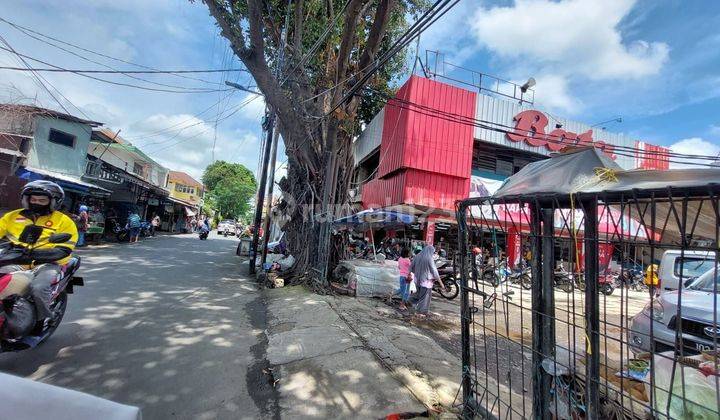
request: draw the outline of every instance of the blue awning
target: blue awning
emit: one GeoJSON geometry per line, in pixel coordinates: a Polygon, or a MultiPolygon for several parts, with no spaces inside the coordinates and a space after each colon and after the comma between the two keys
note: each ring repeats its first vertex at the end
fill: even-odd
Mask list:
{"type": "Polygon", "coordinates": [[[383,228],[390,229],[395,229],[415,223],[417,219],[414,215],[388,210],[377,210],[370,209],[333,221],[333,227],[337,229],[351,229],[359,231],[365,231],[371,229],[383,228]]]}
{"type": "Polygon", "coordinates": [[[56,172],[42,169],[22,167],[15,172],[19,178],[31,181],[46,179],[50,179],[55,182],[67,191],[83,194],[91,194],[110,195],[111,191],[101,187],[81,180],[71,175],[56,172]]]}

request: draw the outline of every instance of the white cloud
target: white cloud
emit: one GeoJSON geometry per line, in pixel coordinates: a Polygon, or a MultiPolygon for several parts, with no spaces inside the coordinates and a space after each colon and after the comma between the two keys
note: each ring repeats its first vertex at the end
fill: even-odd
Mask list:
{"type": "Polygon", "coordinates": [[[545,75],[536,77],[537,84],[535,88],[535,104],[552,110],[556,110],[571,114],[577,114],[582,108],[581,102],[575,98],[569,93],[568,86],[568,82],[566,77],[559,75],[545,75]]]}
{"type": "Polygon", "coordinates": [[[710,134],[717,136],[720,136],[720,125],[715,124],[711,124],[713,125],[710,125],[709,130],[710,134]]]}
{"type": "MultiPolygon", "coordinates": [[[[698,137],[683,139],[671,145],[670,148],[672,152],[689,155],[720,156],[720,145],[708,141],[698,137]]],[[[706,159],[681,158],[673,157],[670,159],[676,162],[671,162],[670,166],[672,169],[683,168],[697,168],[702,167],[692,163],[700,163],[705,164],[712,163],[706,159]]]]}
{"type": "Polygon", "coordinates": [[[618,25],[634,6],[636,0],[568,0],[557,2],[546,0],[517,0],[513,7],[494,7],[487,9],[482,8],[476,12],[473,28],[478,43],[504,58],[516,61],[524,60],[525,65],[532,64],[540,68],[550,69],[554,73],[582,76],[593,80],[612,79],[634,79],[658,73],[668,58],[669,46],[661,42],[649,42],[641,40],[624,43],[618,25]]]}
{"type": "MultiPolygon", "coordinates": [[[[122,129],[121,136],[126,138],[160,163],[171,169],[185,171],[198,178],[212,159],[215,125],[212,121],[220,110],[222,116],[218,124],[215,158],[244,164],[252,171],[256,169],[259,144],[257,134],[264,107],[263,97],[257,98],[233,115],[228,116],[238,106],[254,96],[237,91],[231,96],[223,92],[183,94],[143,90],[100,82],[68,73],[42,73],[54,95],[70,113],[95,119],[114,131],[122,129]],[[167,130],[154,136],[147,136],[163,129],[167,130]]],[[[49,2],[40,7],[32,2],[19,2],[2,16],[7,20],[68,42],[121,59],[161,69],[178,69],[242,67],[235,59],[231,60],[226,40],[217,36],[217,29],[204,4],[161,0],[150,2],[143,0],[114,1],[102,0],[91,2],[80,0],[68,0],[64,2],[49,2]]],[[[18,52],[43,59],[55,65],[67,68],[101,68],[105,65],[115,68],[135,70],[137,67],[79,50],[74,52],[99,63],[92,63],[36,40],[0,22],[0,33],[18,52]]],[[[21,99],[25,102],[60,110],[61,106],[26,72],[0,70],[0,102],[21,99]]],[[[188,75],[193,79],[168,75],[136,75],[141,78],[165,84],[194,88],[228,88],[222,83],[229,75],[219,73],[188,75]],[[198,78],[219,84],[214,85],[201,82],[198,78]]],[[[103,79],[155,88],[164,88],[120,75],[97,75],[103,79]]],[[[0,51],[0,66],[23,66],[13,54],[0,51]]],[[[247,73],[232,74],[234,80],[245,86],[254,84],[247,73]]],[[[30,62],[38,67],[46,66],[30,62]]]]}
{"type": "Polygon", "coordinates": [[[215,128],[213,123],[204,121],[194,116],[186,114],[167,115],[163,114],[157,114],[135,124],[130,128],[130,133],[127,137],[131,142],[160,163],[172,169],[185,171],[195,177],[200,177],[206,166],[212,162],[214,144],[214,155],[217,160],[222,160],[241,163],[247,166],[253,172],[255,168],[259,139],[255,134],[242,130],[237,130],[232,132],[224,131],[220,125],[215,136],[215,128]],[[145,135],[132,136],[136,133],[145,133],[145,135]]]}
{"type": "Polygon", "coordinates": [[[243,99],[241,103],[247,102],[243,109],[240,113],[247,119],[253,121],[260,121],[265,113],[265,103],[264,96],[260,95],[248,94],[243,99]]]}

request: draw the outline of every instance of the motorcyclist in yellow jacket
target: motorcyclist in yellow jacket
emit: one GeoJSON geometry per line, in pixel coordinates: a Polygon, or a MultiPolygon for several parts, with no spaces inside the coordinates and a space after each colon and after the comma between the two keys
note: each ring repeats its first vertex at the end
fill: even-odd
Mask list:
{"type": "Polygon", "coordinates": [[[7,240],[17,247],[31,248],[33,250],[16,262],[34,267],[41,264],[37,269],[32,284],[32,293],[40,319],[50,317],[51,313],[49,305],[52,297],[52,284],[69,261],[78,238],[77,228],[73,220],[58,210],[64,198],[64,190],[54,182],[39,179],[26,184],[21,193],[22,208],[5,214],[0,219],[0,238],[7,240]],[[56,233],[70,233],[70,239],[62,243],[49,243],[47,238],[56,233]]]}

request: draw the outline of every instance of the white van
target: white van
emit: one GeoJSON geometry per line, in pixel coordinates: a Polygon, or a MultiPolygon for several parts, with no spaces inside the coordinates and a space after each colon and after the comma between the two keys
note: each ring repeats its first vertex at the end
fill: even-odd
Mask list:
{"type": "Polygon", "coordinates": [[[681,273],[683,284],[698,277],[714,267],[716,259],[715,252],[709,251],[683,251],[679,250],[668,250],[664,252],[659,266],[658,273],[661,291],[678,290],[680,283],[680,279],[681,273]]]}

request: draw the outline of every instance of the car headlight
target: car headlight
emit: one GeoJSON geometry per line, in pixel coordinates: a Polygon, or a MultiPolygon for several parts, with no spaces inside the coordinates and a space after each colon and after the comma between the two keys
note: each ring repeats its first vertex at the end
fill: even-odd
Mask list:
{"type": "Polygon", "coordinates": [[[655,298],[645,306],[644,310],[645,314],[649,316],[656,321],[662,321],[664,317],[664,308],[659,298],[655,298]]]}

